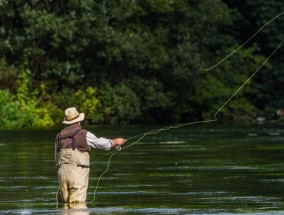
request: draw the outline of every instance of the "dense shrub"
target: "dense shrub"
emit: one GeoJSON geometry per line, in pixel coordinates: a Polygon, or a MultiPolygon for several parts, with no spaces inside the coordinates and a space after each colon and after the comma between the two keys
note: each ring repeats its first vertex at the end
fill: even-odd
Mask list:
{"type": "Polygon", "coordinates": [[[0,107],[0,128],[8,129],[13,128],[39,127],[41,128],[50,127],[55,125],[51,110],[54,105],[50,103],[40,103],[35,99],[39,98],[38,93],[41,93],[36,88],[32,93],[29,88],[29,79],[30,71],[23,71],[19,74],[16,82],[18,86],[16,90],[16,95],[11,94],[8,90],[0,90],[0,101],[2,105],[0,107]]]}

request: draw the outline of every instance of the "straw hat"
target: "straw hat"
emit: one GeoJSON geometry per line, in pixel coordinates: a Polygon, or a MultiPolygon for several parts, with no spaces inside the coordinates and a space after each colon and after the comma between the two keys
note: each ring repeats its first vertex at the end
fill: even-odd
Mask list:
{"type": "Polygon", "coordinates": [[[82,121],[84,120],[85,114],[83,113],[79,113],[75,107],[70,107],[65,110],[65,117],[62,123],[67,124],[71,124],[82,121]]]}

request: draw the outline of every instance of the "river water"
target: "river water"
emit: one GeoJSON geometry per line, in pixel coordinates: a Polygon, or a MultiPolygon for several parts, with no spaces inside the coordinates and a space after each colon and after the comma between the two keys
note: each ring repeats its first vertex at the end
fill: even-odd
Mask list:
{"type": "MultiPolygon", "coordinates": [[[[56,168],[54,161],[54,138],[59,129],[47,130],[0,131],[0,142],[1,171],[0,180],[0,214],[76,214],[108,214],[115,215],[144,214],[284,214],[284,126],[223,126],[216,124],[198,126],[191,126],[174,129],[147,136],[138,143],[115,154],[111,160],[109,170],[101,179],[95,196],[96,202],[88,204],[88,210],[64,209],[60,204],[56,205],[56,194],[58,187],[56,168]]],[[[87,128],[98,136],[114,137],[119,136],[127,138],[155,129],[157,127],[137,126],[123,126],[119,127],[100,126],[87,128]]],[[[105,171],[110,153],[91,165],[90,184],[88,192],[88,200],[93,199],[98,177],[105,171]]],[[[109,152],[98,150],[92,150],[91,156],[92,162],[109,152]]],[[[133,144],[135,138],[125,144],[133,144]]]]}

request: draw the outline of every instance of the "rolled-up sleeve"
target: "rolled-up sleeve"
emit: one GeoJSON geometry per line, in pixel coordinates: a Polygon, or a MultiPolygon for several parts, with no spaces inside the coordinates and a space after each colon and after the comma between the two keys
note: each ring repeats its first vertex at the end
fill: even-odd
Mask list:
{"type": "Polygon", "coordinates": [[[101,137],[100,138],[96,137],[93,133],[89,132],[87,132],[86,137],[86,138],[88,145],[92,147],[93,148],[103,149],[108,150],[111,148],[112,144],[112,143],[111,139],[109,139],[101,137]]]}

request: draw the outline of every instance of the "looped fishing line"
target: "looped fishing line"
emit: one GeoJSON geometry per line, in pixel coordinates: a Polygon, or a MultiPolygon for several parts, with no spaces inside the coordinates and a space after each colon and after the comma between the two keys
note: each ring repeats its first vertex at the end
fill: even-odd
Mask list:
{"type": "MultiPolygon", "coordinates": [[[[199,124],[208,123],[214,122],[218,120],[217,116],[222,109],[236,96],[239,92],[260,70],[267,62],[278,50],[282,45],[284,41],[284,38],[273,51],[265,60],[255,71],[252,75],[248,77],[248,78],[232,95],[214,114],[212,119],[206,120],[197,121],[185,123],[173,125],[153,130],[133,136],[127,139],[127,141],[138,138],[137,140],[127,146],[122,147],[121,150],[123,150],[132,146],[136,144],[141,141],[144,137],[150,135],[154,135],[160,132],[178,128],[195,124],[199,124]]],[[[267,22],[259,29],[247,40],[232,52],[217,63],[211,67],[202,69],[203,68],[197,69],[200,71],[209,71],[217,67],[235,53],[245,45],[256,36],[259,32],[273,21],[278,18],[284,14],[284,12],[282,12],[267,22]]],[[[95,163],[102,158],[110,154],[111,154],[108,160],[108,162],[106,170],[99,176],[94,193],[94,197],[93,198],[90,202],[91,203],[95,201],[96,194],[99,184],[100,181],[103,175],[108,172],[110,165],[110,164],[112,157],[118,152],[110,152],[100,157],[90,164],[91,165],[95,163]]]]}

